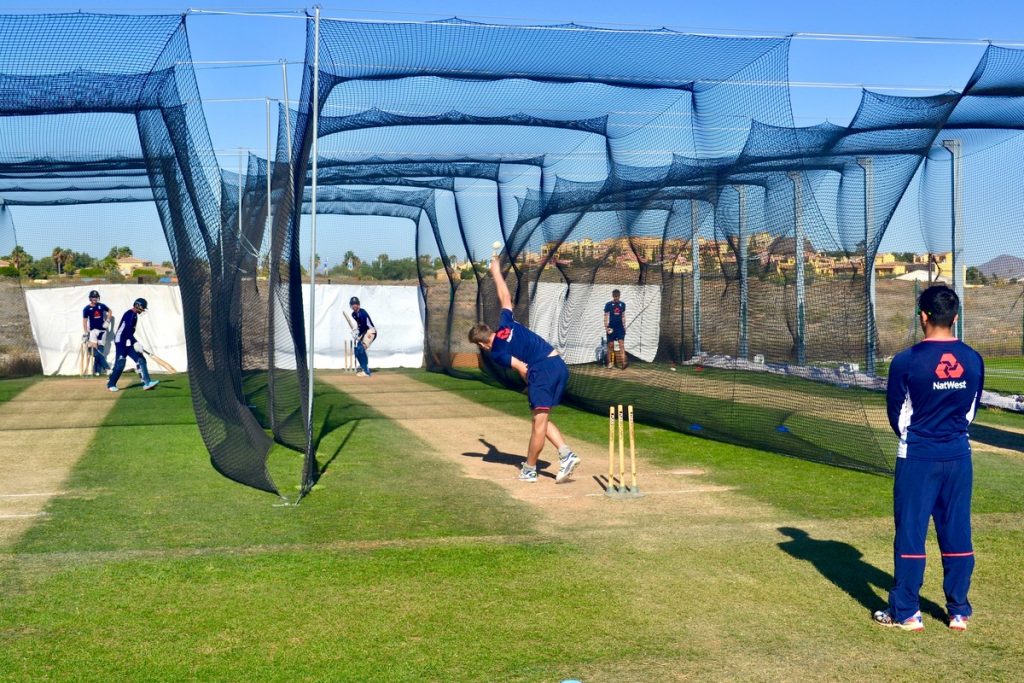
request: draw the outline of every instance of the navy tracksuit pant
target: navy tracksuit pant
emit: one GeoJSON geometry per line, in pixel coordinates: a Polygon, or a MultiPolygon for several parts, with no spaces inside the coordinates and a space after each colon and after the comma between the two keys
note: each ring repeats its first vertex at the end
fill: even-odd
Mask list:
{"type": "Polygon", "coordinates": [[[967,597],[975,561],[971,537],[970,513],[973,478],[972,458],[968,456],[952,460],[935,461],[897,458],[894,486],[895,541],[894,548],[895,584],[888,597],[892,616],[899,621],[909,618],[919,609],[919,594],[925,573],[925,540],[930,518],[934,518],[944,574],[943,585],[948,613],[971,616],[972,609],[967,597]]]}

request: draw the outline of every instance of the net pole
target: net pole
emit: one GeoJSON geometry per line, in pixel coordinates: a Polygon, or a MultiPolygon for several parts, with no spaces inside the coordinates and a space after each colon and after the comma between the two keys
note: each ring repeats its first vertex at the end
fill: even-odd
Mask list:
{"type": "Polygon", "coordinates": [[[739,346],[739,357],[745,360],[748,359],[749,353],[748,324],[748,281],[747,277],[748,261],[748,250],[746,224],[746,197],[747,187],[742,185],[737,188],[739,199],[738,242],[738,267],[740,301],[739,320],[740,329],[739,346]]]}
{"type": "MultiPolygon", "coordinates": [[[[267,161],[266,174],[266,204],[267,210],[265,224],[265,229],[271,224],[272,205],[271,203],[272,181],[272,163],[271,116],[271,101],[269,97],[266,100],[266,157],[267,161]]],[[[257,260],[257,272],[259,265],[257,260]]]]}
{"type": "Polygon", "coordinates": [[[290,106],[287,67],[287,62],[283,59],[281,62],[282,69],[283,97],[284,110],[288,159],[290,179],[293,179],[292,156],[292,138],[290,114],[290,106]]]}
{"type": "Polygon", "coordinates": [[[243,197],[243,149],[239,147],[238,166],[238,232],[239,244],[243,233],[243,223],[242,219],[243,197]]]}
{"type": "Polygon", "coordinates": [[[702,354],[701,343],[701,275],[699,235],[699,209],[697,200],[691,200],[691,243],[693,303],[692,307],[693,327],[693,356],[702,354]]]}
{"type": "Polygon", "coordinates": [[[312,185],[311,212],[310,293],[309,297],[310,305],[308,327],[309,345],[307,434],[308,442],[306,447],[311,447],[314,403],[314,354],[315,290],[315,265],[317,233],[317,191],[319,95],[319,63],[320,7],[316,6],[315,11],[313,82],[312,143],[312,185]]]}
{"type": "Polygon", "coordinates": [[[873,213],[873,199],[874,181],[873,160],[869,157],[857,157],[857,163],[864,171],[864,241],[865,257],[864,266],[865,288],[865,372],[869,375],[875,375],[876,357],[875,279],[874,264],[875,257],[873,213]]]}
{"type": "Polygon", "coordinates": [[[793,171],[788,174],[794,185],[794,256],[796,287],[795,291],[796,295],[796,359],[799,366],[806,366],[805,327],[805,291],[804,268],[804,232],[802,218],[802,188],[800,172],[793,171]]]}
{"type": "Polygon", "coordinates": [[[943,147],[951,153],[951,174],[950,178],[951,186],[951,247],[952,271],[952,287],[959,297],[960,303],[957,320],[954,331],[958,339],[964,340],[964,278],[962,274],[964,270],[963,261],[962,216],[963,179],[962,172],[962,143],[960,139],[947,139],[942,142],[943,147]]]}

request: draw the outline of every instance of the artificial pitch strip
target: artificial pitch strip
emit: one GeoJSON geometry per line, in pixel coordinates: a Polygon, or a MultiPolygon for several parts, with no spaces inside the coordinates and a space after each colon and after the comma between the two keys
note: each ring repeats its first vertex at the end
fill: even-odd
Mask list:
{"type": "MultiPolygon", "coordinates": [[[[554,484],[558,456],[548,443],[540,459],[541,480],[533,484],[517,481],[519,468],[523,461],[530,430],[530,419],[509,414],[418,381],[411,375],[385,372],[365,378],[342,373],[318,373],[317,380],[353,397],[383,417],[394,421],[421,439],[446,460],[458,464],[464,476],[491,481],[505,489],[511,497],[529,503],[552,523],[580,528],[628,525],[641,520],[652,521],[658,517],[697,519],[712,515],[720,519],[724,511],[734,509],[748,521],[758,512],[733,504],[729,487],[707,484],[700,471],[659,468],[643,456],[642,429],[638,429],[638,465],[644,484],[644,498],[616,501],[605,496],[604,478],[607,467],[607,427],[594,429],[595,434],[574,434],[561,427],[566,440],[583,461],[570,482],[554,484]]],[[[321,483],[330,486],[331,476],[339,476],[339,468],[329,471],[321,483]]],[[[511,400],[521,400],[526,414],[525,397],[507,391],[511,400]]],[[[558,412],[569,408],[556,409],[552,417],[558,425],[558,412]]]]}

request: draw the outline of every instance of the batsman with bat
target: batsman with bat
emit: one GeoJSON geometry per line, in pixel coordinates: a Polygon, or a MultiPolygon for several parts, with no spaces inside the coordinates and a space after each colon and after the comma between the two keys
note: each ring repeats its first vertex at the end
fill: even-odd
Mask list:
{"type": "Polygon", "coordinates": [[[136,347],[137,343],[135,335],[138,317],[147,310],[148,304],[144,298],[138,298],[133,302],[133,307],[124,313],[115,332],[114,340],[116,353],[115,364],[108,380],[108,390],[112,392],[118,392],[117,382],[124,369],[128,357],[135,362],[143,382],[143,390],[150,390],[156,387],[159,381],[155,381],[150,378],[145,357],[136,347]]]}
{"type": "MultiPolygon", "coordinates": [[[[89,295],[89,304],[83,308],[83,341],[86,345],[92,357],[92,375],[99,376],[104,374],[110,369],[104,353],[105,339],[108,323],[112,318],[110,308],[100,302],[100,293],[96,290],[90,290],[89,295]]],[[[84,374],[88,374],[88,364],[82,369],[84,374]]]]}
{"type": "Polygon", "coordinates": [[[480,321],[469,331],[469,340],[488,352],[497,364],[515,369],[526,382],[532,418],[532,426],[526,458],[518,479],[525,482],[536,482],[538,478],[537,464],[546,439],[558,449],[560,466],[554,482],[560,483],[569,479],[580,460],[566,443],[560,431],[550,419],[550,410],[559,403],[569,378],[568,367],[558,352],[540,336],[514,320],[511,295],[501,272],[498,254],[494,254],[489,268],[496,286],[498,298],[502,309],[497,331],[480,321]]]}
{"type": "Polygon", "coordinates": [[[356,376],[370,376],[371,372],[369,368],[367,351],[378,334],[370,316],[366,310],[361,308],[360,300],[355,295],[349,299],[354,322],[346,316],[353,333],[354,341],[354,352],[360,368],[356,376]]]}

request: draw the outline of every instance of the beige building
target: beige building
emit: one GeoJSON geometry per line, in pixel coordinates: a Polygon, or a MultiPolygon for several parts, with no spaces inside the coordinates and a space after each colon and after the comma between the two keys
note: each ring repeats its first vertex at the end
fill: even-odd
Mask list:
{"type": "Polygon", "coordinates": [[[150,261],[145,260],[135,257],[123,257],[117,259],[117,267],[120,274],[126,277],[131,276],[134,271],[138,269],[154,269],[154,264],[150,261]]]}

